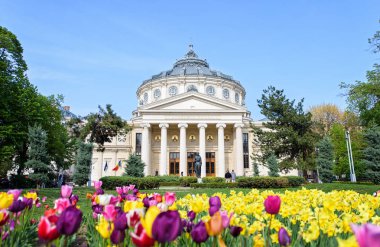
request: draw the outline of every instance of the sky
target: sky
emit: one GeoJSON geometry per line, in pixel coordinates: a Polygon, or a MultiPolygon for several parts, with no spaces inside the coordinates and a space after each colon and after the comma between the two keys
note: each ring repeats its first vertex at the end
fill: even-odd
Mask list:
{"type": "Polygon", "coordinates": [[[226,1],[222,0],[176,1],[127,1],[121,0],[103,1],[99,0],[85,1],[70,0],[62,1],[41,0],[37,1],[23,0],[0,0],[0,26],[5,27],[16,35],[24,48],[24,58],[28,65],[28,77],[43,95],[62,94],[65,99],[64,105],[69,105],[73,113],[83,116],[96,111],[98,105],[112,104],[115,111],[128,121],[137,106],[136,91],[143,81],[162,71],[171,69],[176,59],[184,57],[190,43],[200,58],[207,60],[211,68],[232,76],[246,88],[246,105],[255,120],[262,118],[257,103],[264,89],[271,85],[283,90],[289,99],[304,100],[304,109],[325,103],[333,103],[343,109],[347,106],[339,86],[341,82],[353,83],[357,80],[366,81],[366,71],[371,69],[374,63],[380,63],[379,56],[372,53],[367,40],[380,28],[380,1],[376,0],[310,0],[298,0],[226,1]]]}

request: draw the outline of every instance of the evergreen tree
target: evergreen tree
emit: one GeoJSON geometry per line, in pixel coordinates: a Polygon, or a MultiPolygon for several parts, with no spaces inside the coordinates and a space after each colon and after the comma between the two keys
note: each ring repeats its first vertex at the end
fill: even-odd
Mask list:
{"type": "Polygon", "coordinates": [[[317,145],[318,151],[317,158],[316,163],[317,161],[317,166],[319,173],[319,177],[321,181],[327,183],[331,183],[334,178],[333,171],[333,147],[330,138],[326,137],[325,136],[317,145]]]}
{"type": "Polygon", "coordinates": [[[127,161],[127,166],[126,166],[124,175],[134,177],[144,177],[144,166],[145,166],[144,162],[141,161],[141,157],[135,154],[131,154],[128,160],[127,161]]]}
{"type": "Polygon", "coordinates": [[[259,176],[259,172],[258,163],[256,162],[254,162],[253,166],[254,176],[259,176]]]}
{"type": "Polygon", "coordinates": [[[268,157],[267,161],[267,165],[269,169],[268,175],[272,177],[278,177],[279,175],[279,167],[276,156],[273,154],[272,154],[268,157]]]}
{"type": "Polygon", "coordinates": [[[362,161],[365,166],[367,169],[367,173],[368,175],[372,180],[375,184],[380,184],[380,128],[378,127],[375,127],[368,129],[364,135],[365,143],[366,141],[367,146],[363,151],[363,159],[362,161]]]}
{"type": "Polygon", "coordinates": [[[85,185],[89,178],[91,168],[92,152],[93,146],[91,143],[87,143],[79,142],[76,160],[76,164],[75,169],[73,176],[73,179],[76,184],[81,185],[85,185]]]}
{"type": "Polygon", "coordinates": [[[49,181],[49,173],[51,172],[50,163],[50,158],[47,151],[47,141],[48,139],[46,131],[45,132],[40,125],[36,125],[33,127],[29,127],[29,133],[28,131],[29,141],[29,151],[28,149],[29,158],[27,162],[25,163],[26,167],[33,169],[33,173],[28,176],[33,180],[37,182],[37,184],[46,183],[49,181]]]}

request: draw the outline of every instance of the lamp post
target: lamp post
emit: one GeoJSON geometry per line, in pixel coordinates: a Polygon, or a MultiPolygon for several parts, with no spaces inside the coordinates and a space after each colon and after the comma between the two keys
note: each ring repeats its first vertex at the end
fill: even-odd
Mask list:
{"type": "Polygon", "coordinates": [[[354,168],[354,164],[353,160],[351,144],[350,135],[349,131],[347,130],[345,133],[347,149],[348,153],[349,164],[350,170],[350,176],[351,182],[356,182],[356,177],[354,168]]]}

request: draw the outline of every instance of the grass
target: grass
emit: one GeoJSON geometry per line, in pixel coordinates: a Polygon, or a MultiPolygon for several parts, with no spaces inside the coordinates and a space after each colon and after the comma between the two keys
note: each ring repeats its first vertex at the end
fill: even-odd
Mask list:
{"type": "MultiPolygon", "coordinates": [[[[380,185],[364,184],[355,184],[333,183],[327,183],[325,184],[307,184],[302,187],[309,189],[317,189],[321,190],[325,192],[329,192],[335,190],[353,190],[359,193],[366,194],[374,194],[372,193],[380,189],[380,185]]],[[[229,194],[231,190],[240,191],[247,193],[252,189],[244,189],[236,188],[232,189],[226,188],[200,188],[194,189],[178,187],[163,187],[157,190],[144,190],[140,193],[151,193],[155,192],[163,194],[167,191],[171,191],[176,192],[177,199],[183,197],[187,194],[200,194],[205,193],[210,196],[218,192],[229,194]]],[[[95,192],[93,188],[83,187],[74,187],[73,193],[79,195],[79,200],[78,204],[81,209],[85,215],[91,212],[91,204],[90,200],[86,198],[86,194],[95,192]]],[[[35,212],[36,216],[41,215],[45,209],[44,205],[54,206],[54,202],[60,195],[60,189],[56,188],[40,189],[39,194],[40,198],[46,196],[47,200],[40,209],[35,212]]],[[[292,188],[270,189],[276,192],[281,193],[287,190],[297,190],[302,188],[301,186],[296,188],[292,188]]],[[[116,195],[115,190],[106,190],[105,193],[108,194],[112,194],[116,195]]]]}

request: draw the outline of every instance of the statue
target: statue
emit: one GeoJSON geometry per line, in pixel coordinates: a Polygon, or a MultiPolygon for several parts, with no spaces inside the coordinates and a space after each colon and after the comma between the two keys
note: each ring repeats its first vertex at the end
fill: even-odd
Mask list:
{"type": "Polygon", "coordinates": [[[202,160],[200,155],[198,154],[200,153],[196,153],[196,155],[194,157],[195,170],[196,176],[197,178],[201,178],[201,172],[202,160]]]}

